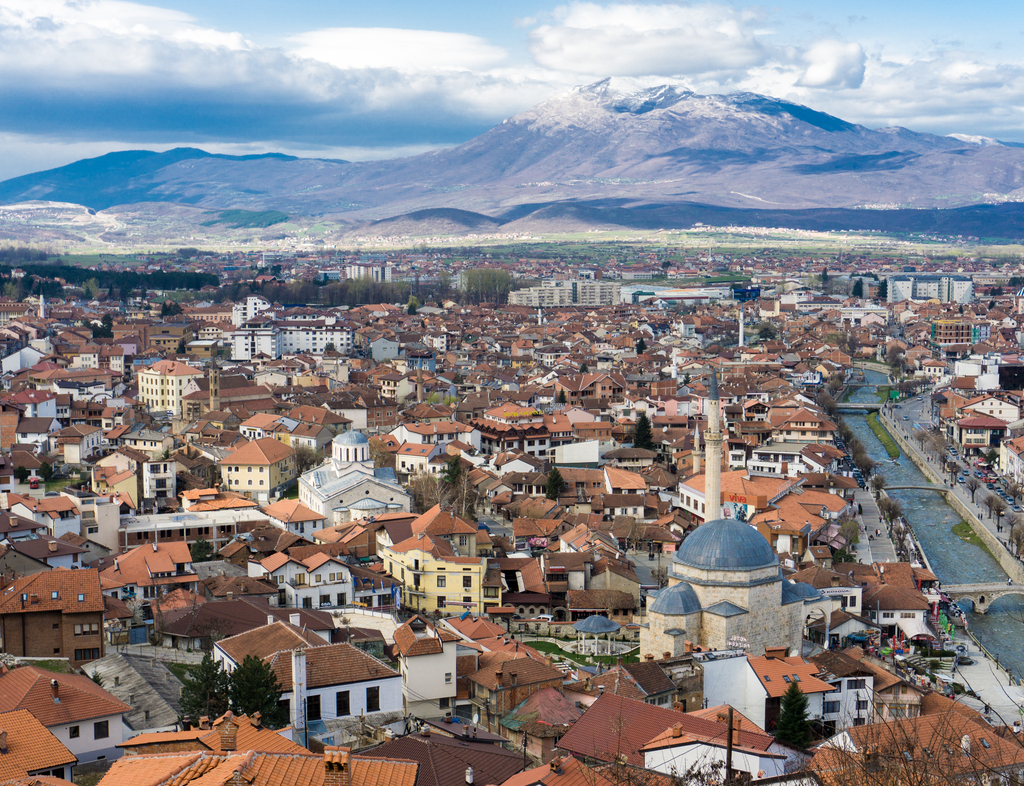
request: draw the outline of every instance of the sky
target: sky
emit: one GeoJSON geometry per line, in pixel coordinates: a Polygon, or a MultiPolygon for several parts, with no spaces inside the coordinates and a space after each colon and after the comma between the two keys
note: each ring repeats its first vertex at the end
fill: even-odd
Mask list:
{"type": "Polygon", "coordinates": [[[1024,5],[1004,1],[979,4],[913,0],[836,3],[784,0],[768,5],[736,3],[488,2],[457,0],[353,2],[349,0],[166,0],[159,4],[101,0],[0,0],[0,180],[119,150],[190,146],[228,155],[277,152],[307,157],[359,160],[399,156],[459,144],[554,94],[611,76],[647,85],[671,83],[702,93],[756,92],[791,100],[873,128],[896,125],[941,134],[961,133],[1024,143],[1024,5]]]}

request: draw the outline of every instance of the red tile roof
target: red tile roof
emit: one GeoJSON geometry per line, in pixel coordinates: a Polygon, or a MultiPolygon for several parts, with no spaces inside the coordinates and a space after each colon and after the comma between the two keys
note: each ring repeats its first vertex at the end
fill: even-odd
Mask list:
{"type": "Polygon", "coordinates": [[[0,675],[0,713],[23,709],[28,711],[45,726],[50,726],[129,712],[132,708],[106,691],[89,678],[79,675],[54,673],[34,666],[22,666],[0,675]],[[51,680],[56,681],[59,702],[54,700],[51,680]]]}

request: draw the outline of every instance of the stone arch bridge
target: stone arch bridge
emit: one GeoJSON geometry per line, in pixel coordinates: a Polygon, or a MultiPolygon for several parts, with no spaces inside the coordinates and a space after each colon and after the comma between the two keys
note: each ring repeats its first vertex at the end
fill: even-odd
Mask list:
{"type": "Polygon", "coordinates": [[[1024,596],[1024,586],[1010,585],[1003,583],[979,583],[977,584],[949,585],[942,585],[942,591],[955,601],[964,600],[972,601],[975,613],[986,614],[990,605],[994,600],[1009,595],[1017,595],[1024,596]]]}

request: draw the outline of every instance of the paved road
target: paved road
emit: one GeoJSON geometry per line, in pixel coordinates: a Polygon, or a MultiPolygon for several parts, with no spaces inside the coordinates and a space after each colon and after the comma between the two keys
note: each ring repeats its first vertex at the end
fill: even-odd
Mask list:
{"type": "Polygon", "coordinates": [[[893,562],[897,561],[894,547],[886,532],[879,513],[877,504],[871,493],[864,489],[858,489],[855,494],[855,501],[860,505],[863,512],[860,518],[861,528],[860,539],[857,545],[857,555],[858,561],[867,564],[875,562],[893,562]],[[874,535],[875,530],[879,530],[879,536],[874,535]],[[872,540],[868,540],[868,534],[872,536],[872,540]]]}

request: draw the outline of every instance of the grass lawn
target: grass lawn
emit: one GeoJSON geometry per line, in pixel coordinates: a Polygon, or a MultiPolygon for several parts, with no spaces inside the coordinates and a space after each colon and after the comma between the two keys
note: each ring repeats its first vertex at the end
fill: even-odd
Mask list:
{"type": "Polygon", "coordinates": [[[280,498],[285,499],[298,499],[299,491],[298,483],[286,490],[285,494],[280,498]]]}
{"type": "Polygon", "coordinates": [[[168,662],[166,666],[179,680],[184,681],[188,675],[191,664],[182,663],[168,662]]]}
{"type": "MultiPolygon", "coordinates": [[[[609,656],[605,655],[597,656],[583,656],[568,652],[552,642],[524,640],[521,635],[520,640],[526,645],[544,653],[563,657],[583,665],[587,665],[587,657],[592,657],[594,663],[600,662],[606,665],[615,665],[619,656],[609,656]]],[[[629,663],[638,662],[637,654],[621,655],[623,663],[629,663]]]]}
{"type": "Polygon", "coordinates": [[[952,532],[963,542],[980,548],[991,554],[991,552],[985,542],[976,534],[971,526],[965,521],[961,521],[952,527],[952,532]]]}
{"type": "Polygon", "coordinates": [[[869,427],[881,443],[885,448],[887,453],[891,459],[899,458],[901,454],[899,449],[894,440],[879,422],[878,416],[878,412],[871,412],[866,419],[869,427]]]}
{"type": "Polygon", "coordinates": [[[71,672],[68,662],[63,660],[34,660],[25,662],[42,669],[57,673],[61,673],[66,674],[71,672]]]}

